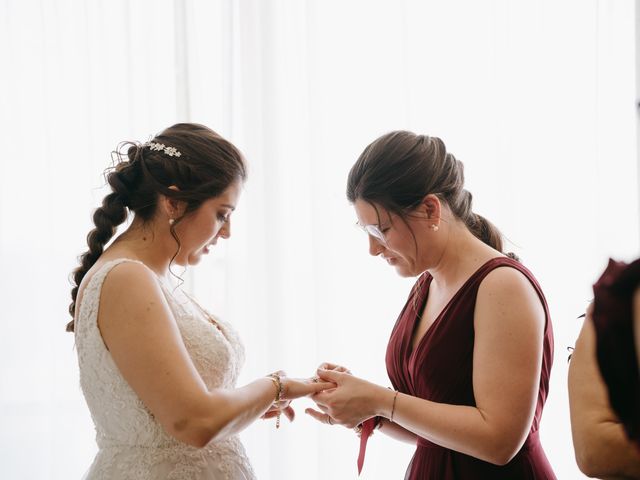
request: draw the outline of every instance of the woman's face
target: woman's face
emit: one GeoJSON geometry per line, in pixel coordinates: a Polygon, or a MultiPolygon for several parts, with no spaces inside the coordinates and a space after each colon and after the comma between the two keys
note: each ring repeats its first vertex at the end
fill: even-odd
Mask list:
{"type": "MultiPolygon", "coordinates": [[[[399,216],[379,207],[377,209],[371,203],[358,199],[353,203],[360,226],[375,226],[384,238],[380,239],[369,233],[369,253],[374,256],[381,256],[387,263],[395,268],[398,274],[404,277],[418,276],[429,267],[429,257],[433,257],[433,254],[429,255],[430,246],[426,244],[428,233],[428,219],[418,211],[404,220],[399,216]]],[[[375,231],[375,228],[368,231],[375,231]]]]}
{"type": "Polygon", "coordinates": [[[229,239],[231,232],[231,214],[235,209],[239,198],[241,186],[241,182],[234,182],[220,195],[205,201],[194,211],[177,224],[175,230],[181,245],[180,254],[176,257],[175,263],[185,266],[198,264],[203,255],[207,254],[212,246],[216,245],[219,238],[229,239]]]}

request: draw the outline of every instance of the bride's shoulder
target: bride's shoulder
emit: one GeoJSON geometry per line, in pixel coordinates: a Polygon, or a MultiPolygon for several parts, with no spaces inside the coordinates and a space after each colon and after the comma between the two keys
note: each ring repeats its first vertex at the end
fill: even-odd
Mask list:
{"type": "Polygon", "coordinates": [[[117,290],[125,291],[131,291],[137,287],[153,290],[157,282],[157,277],[153,271],[143,263],[137,260],[128,258],[100,258],[87,272],[82,280],[79,289],[79,297],[86,290],[89,284],[94,283],[94,290],[98,289],[101,297],[104,296],[104,292],[112,289],[118,286],[117,290]]]}
{"type": "Polygon", "coordinates": [[[104,277],[102,283],[102,296],[109,295],[110,290],[114,290],[118,298],[129,297],[135,297],[140,294],[157,292],[159,288],[157,275],[148,267],[143,263],[137,260],[127,259],[123,258],[119,259],[108,260],[97,266],[94,275],[99,275],[104,277]]]}

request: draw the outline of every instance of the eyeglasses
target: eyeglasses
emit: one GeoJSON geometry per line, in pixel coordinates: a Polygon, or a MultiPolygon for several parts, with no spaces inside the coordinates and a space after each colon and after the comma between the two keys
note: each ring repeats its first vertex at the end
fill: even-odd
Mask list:
{"type": "Polygon", "coordinates": [[[356,221],[356,225],[362,229],[368,235],[373,237],[379,241],[386,246],[387,244],[385,235],[380,228],[380,226],[376,224],[371,224],[363,225],[356,221]]]}

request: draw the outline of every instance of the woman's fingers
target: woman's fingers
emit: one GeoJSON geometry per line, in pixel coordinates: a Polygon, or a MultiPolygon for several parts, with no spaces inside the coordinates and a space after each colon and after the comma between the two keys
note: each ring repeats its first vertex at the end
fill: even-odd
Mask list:
{"type": "Polygon", "coordinates": [[[333,420],[328,414],[320,412],[311,408],[307,408],[304,412],[321,423],[331,425],[335,424],[333,420]]]}
{"type": "Polygon", "coordinates": [[[277,417],[278,413],[278,411],[272,410],[273,411],[269,411],[264,414],[263,414],[261,418],[267,420],[265,419],[269,419],[277,417]]]}
{"type": "Polygon", "coordinates": [[[265,420],[275,418],[280,414],[284,414],[291,422],[295,419],[295,411],[291,406],[287,405],[287,406],[281,409],[271,409],[261,416],[261,419],[265,420]]]}
{"type": "Polygon", "coordinates": [[[336,388],[336,384],[331,382],[323,381],[303,381],[292,379],[286,379],[285,381],[284,398],[289,400],[311,395],[324,391],[324,390],[336,388]]]}
{"type": "Polygon", "coordinates": [[[282,412],[289,420],[289,421],[293,421],[295,418],[295,412],[293,408],[291,406],[287,406],[282,412]]]}
{"type": "Polygon", "coordinates": [[[318,369],[317,374],[320,380],[327,382],[331,382],[339,386],[341,380],[343,379],[346,373],[335,370],[318,369]]]}
{"type": "Polygon", "coordinates": [[[345,367],[340,365],[327,362],[323,362],[319,367],[319,369],[336,371],[344,373],[352,373],[349,369],[345,367]]]}

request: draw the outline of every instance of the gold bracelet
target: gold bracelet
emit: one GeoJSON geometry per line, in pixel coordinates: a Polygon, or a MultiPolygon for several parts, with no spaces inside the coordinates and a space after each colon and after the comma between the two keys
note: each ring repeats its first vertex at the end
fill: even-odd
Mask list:
{"type": "Polygon", "coordinates": [[[399,392],[396,390],[394,395],[391,412],[389,420],[392,422],[393,422],[393,418],[396,404],[396,400],[399,392]]]}
{"type": "MultiPolygon", "coordinates": [[[[280,402],[283,388],[280,375],[277,373],[272,373],[267,376],[267,378],[271,379],[276,387],[276,393],[274,403],[276,404],[280,402]]],[[[280,425],[280,421],[281,413],[279,409],[276,416],[276,429],[279,429],[280,425]]]]}

